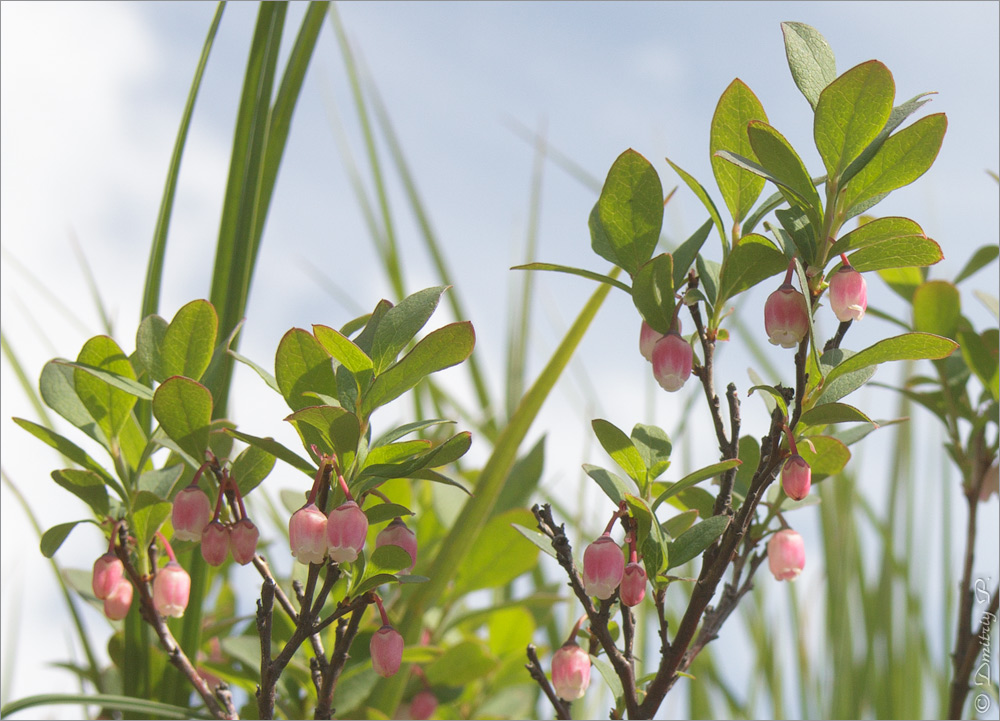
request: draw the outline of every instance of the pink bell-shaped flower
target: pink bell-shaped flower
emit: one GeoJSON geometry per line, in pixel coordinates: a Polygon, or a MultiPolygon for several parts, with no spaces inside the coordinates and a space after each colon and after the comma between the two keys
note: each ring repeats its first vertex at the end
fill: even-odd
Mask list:
{"type": "Polygon", "coordinates": [[[640,338],[640,353],[647,361],[652,362],[654,348],[658,341],[665,337],[653,329],[644,321],[641,323],[640,338]]]}
{"type": "Polygon", "coordinates": [[[182,617],[188,603],[190,590],[191,579],[187,572],[175,561],[170,561],[156,573],[153,584],[153,602],[157,612],[164,616],[175,617],[182,617]]]}
{"type": "Polygon", "coordinates": [[[323,563],[326,557],[329,543],[327,535],[327,516],[313,503],[309,503],[294,513],[289,522],[289,537],[291,553],[302,564],[323,563]]]}
{"type": "Polygon", "coordinates": [[[204,559],[210,566],[220,566],[227,558],[230,546],[231,534],[229,527],[214,519],[204,528],[201,538],[201,552],[204,559]]]}
{"type": "Polygon", "coordinates": [[[429,719],[437,709],[438,703],[437,699],[433,692],[429,690],[423,690],[414,696],[409,705],[409,719],[420,720],[429,719]]]}
{"type": "Polygon", "coordinates": [[[804,567],[805,561],[805,551],[803,538],[795,530],[785,529],[774,534],[767,545],[768,560],[769,568],[777,581],[792,580],[798,577],[804,567]]]}
{"type": "Polygon", "coordinates": [[[364,545],[368,528],[368,519],[355,501],[347,501],[330,512],[327,522],[327,537],[329,545],[329,556],[338,563],[352,562],[356,560],[359,552],[364,545]]]}
{"type": "Polygon", "coordinates": [[[584,563],[583,582],[586,593],[602,600],[610,598],[621,582],[624,571],[624,558],[621,548],[612,539],[609,534],[604,534],[588,546],[584,553],[584,563]]]}
{"type": "Polygon", "coordinates": [[[781,484],[786,495],[793,500],[798,501],[802,500],[808,495],[811,484],[811,467],[799,454],[792,454],[785,462],[781,472],[781,484]]]}
{"type": "Polygon", "coordinates": [[[552,683],[557,696],[567,701],[573,701],[579,699],[585,694],[590,682],[591,661],[589,655],[577,643],[568,643],[557,650],[553,656],[552,665],[552,683]]]}
{"type": "Polygon", "coordinates": [[[630,607],[638,605],[644,598],[646,589],[647,575],[643,565],[637,562],[631,562],[625,567],[621,583],[620,592],[620,599],[623,604],[630,607]]]}
{"type": "Polygon", "coordinates": [[[865,278],[849,264],[844,264],[829,281],[829,290],[831,306],[838,320],[842,322],[853,320],[858,321],[862,319],[867,309],[867,290],[865,278]]]}
{"type": "Polygon", "coordinates": [[[770,295],[766,301],[764,310],[765,320],[765,328],[770,343],[786,348],[796,347],[808,333],[809,323],[808,313],[804,297],[789,283],[785,283],[770,295]]]}
{"type": "Polygon", "coordinates": [[[118,583],[113,590],[104,600],[104,612],[107,617],[112,620],[121,620],[126,617],[130,608],[133,596],[133,588],[131,583],[126,579],[122,578],[118,583]]]}
{"type": "Polygon", "coordinates": [[[174,529],[174,538],[183,541],[201,541],[203,530],[212,518],[213,512],[210,500],[206,494],[195,484],[191,484],[178,493],[173,503],[172,514],[172,522],[174,529]]]}
{"type": "Polygon", "coordinates": [[[679,390],[691,375],[693,358],[693,352],[691,347],[677,331],[671,331],[655,344],[652,354],[653,374],[659,385],[670,393],[679,390]]]}
{"type": "Polygon", "coordinates": [[[379,675],[386,678],[393,676],[399,670],[404,646],[404,639],[391,625],[385,624],[372,636],[370,643],[370,653],[374,670],[379,675]]]}
{"type": "Polygon", "coordinates": [[[104,600],[110,597],[124,577],[124,567],[121,560],[116,556],[109,552],[98,558],[94,563],[92,581],[92,590],[98,599],[104,600]]]}
{"type": "Polygon", "coordinates": [[[410,574],[415,564],[417,556],[417,542],[415,533],[407,527],[401,518],[397,517],[384,529],[377,535],[375,543],[376,548],[386,545],[395,545],[405,550],[412,560],[410,566],[398,573],[404,574],[410,574]]]}
{"type": "Polygon", "coordinates": [[[245,565],[251,562],[254,558],[259,537],[259,531],[249,518],[244,517],[234,524],[230,532],[230,546],[234,560],[241,565],[245,565]]]}

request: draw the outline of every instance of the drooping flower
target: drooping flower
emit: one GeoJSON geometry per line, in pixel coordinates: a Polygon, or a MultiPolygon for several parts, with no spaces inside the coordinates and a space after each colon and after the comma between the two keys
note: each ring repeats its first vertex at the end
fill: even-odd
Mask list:
{"type": "Polygon", "coordinates": [[[811,467],[799,454],[792,454],[785,462],[781,472],[781,484],[786,495],[793,500],[798,501],[803,499],[808,495],[811,484],[811,467]]]}
{"type": "Polygon", "coordinates": [[[214,520],[205,526],[201,536],[201,552],[204,559],[210,566],[220,566],[227,558],[230,547],[231,535],[229,527],[223,524],[218,520],[214,520]]]}
{"type": "Polygon", "coordinates": [[[370,643],[370,653],[374,670],[379,675],[386,678],[393,676],[399,669],[401,662],[404,645],[404,639],[390,624],[384,624],[372,637],[370,643]]]}
{"type": "Polygon", "coordinates": [[[259,537],[259,531],[249,518],[245,517],[233,524],[230,534],[230,546],[234,560],[241,565],[245,565],[251,562],[254,558],[259,537]]]}
{"type": "Polygon", "coordinates": [[[97,598],[103,600],[110,596],[124,577],[124,567],[122,561],[112,553],[108,552],[97,559],[93,565],[92,590],[97,598]]]}
{"type": "Polygon", "coordinates": [[[622,551],[616,542],[606,533],[597,539],[587,547],[584,553],[584,561],[583,584],[588,595],[592,595],[602,600],[610,598],[621,583],[624,571],[624,559],[622,551]]]}
{"type": "Polygon", "coordinates": [[[410,556],[411,565],[398,573],[405,574],[411,573],[417,558],[417,542],[415,533],[405,524],[401,518],[397,517],[384,529],[377,535],[375,543],[376,548],[386,545],[394,545],[403,549],[410,556]]]}
{"type": "Polygon", "coordinates": [[[620,594],[621,602],[626,606],[632,607],[638,605],[643,599],[645,595],[647,579],[647,574],[642,564],[633,561],[626,565],[624,571],[621,583],[620,594]]]}
{"type": "Polygon", "coordinates": [[[182,617],[189,600],[191,579],[189,575],[177,562],[172,560],[157,572],[153,584],[153,598],[154,606],[161,615],[173,617],[182,617]]]}
{"type": "Polygon", "coordinates": [[[644,320],[641,325],[640,336],[640,353],[647,361],[652,362],[653,356],[653,350],[658,341],[665,337],[650,327],[644,320]]]}
{"type": "Polygon", "coordinates": [[[294,513],[289,522],[289,538],[292,556],[301,563],[306,564],[324,562],[329,544],[327,533],[327,516],[313,503],[309,503],[294,513]]]}
{"type": "Polygon", "coordinates": [[[589,655],[577,643],[567,643],[554,653],[552,663],[552,683],[557,696],[567,701],[573,701],[579,699],[585,694],[590,682],[591,661],[589,655]]]}
{"type": "Polygon", "coordinates": [[[359,552],[364,545],[368,528],[368,519],[355,501],[347,501],[330,512],[327,522],[327,536],[329,544],[329,556],[338,563],[351,562],[356,560],[359,552]]]}
{"type": "Polygon", "coordinates": [[[770,343],[787,348],[795,347],[801,342],[808,332],[809,323],[807,307],[803,295],[787,281],[771,294],[766,301],[764,310],[765,328],[770,343]]]}
{"type": "Polygon", "coordinates": [[[805,561],[805,551],[803,537],[792,529],[784,529],[774,534],[767,545],[768,560],[769,568],[777,581],[792,580],[798,577],[804,567],[805,561]]]}
{"type": "Polygon", "coordinates": [[[210,498],[195,484],[191,484],[178,493],[173,503],[172,514],[172,522],[174,529],[174,538],[183,541],[200,541],[205,526],[211,521],[213,513],[210,498]]]}
{"type": "Polygon", "coordinates": [[[867,293],[866,282],[863,276],[849,264],[844,264],[829,281],[829,290],[831,306],[838,320],[844,322],[851,320],[859,321],[864,317],[867,307],[867,293]]]}
{"type": "Polygon", "coordinates": [[[438,703],[437,699],[433,692],[429,690],[423,690],[414,696],[409,705],[409,718],[417,720],[429,719],[437,709],[438,703]]]}
{"type": "Polygon", "coordinates": [[[122,578],[111,592],[104,600],[104,613],[109,619],[116,620],[121,620],[126,617],[130,608],[133,596],[133,587],[128,579],[122,578]]]}
{"type": "Polygon", "coordinates": [[[678,391],[691,375],[693,359],[693,352],[690,344],[686,342],[678,332],[672,330],[655,344],[652,354],[652,360],[654,377],[662,388],[670,392],[678,391]]]}

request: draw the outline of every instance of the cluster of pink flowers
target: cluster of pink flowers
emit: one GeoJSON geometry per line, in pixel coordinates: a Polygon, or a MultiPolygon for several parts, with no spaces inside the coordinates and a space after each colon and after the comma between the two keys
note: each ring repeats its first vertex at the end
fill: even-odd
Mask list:
{"type": "Polygon", "coordinates": [[[226,470],[222,471],[214,513],[208,496],[197,484],[205,465],[196,474],[191,484],[177,494],[172,509],[172,520],[175,539],[200,542],[202,556],[209,565],[220,566],[231,552],[234,560],[241,565],[249,564],[255,556],[259,533],[257,527],[247,516],[243,500],[237,485],[229,476],[226,470]],[[222,501],[228,489],[235,497],[240,517],[232,523],[223,523],[221,519],[222,501]]]}

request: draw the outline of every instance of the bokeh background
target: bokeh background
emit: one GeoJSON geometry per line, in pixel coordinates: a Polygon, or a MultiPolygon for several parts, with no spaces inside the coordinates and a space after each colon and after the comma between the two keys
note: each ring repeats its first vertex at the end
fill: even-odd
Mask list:
{"type": "MultiPolygon", "coordinates": [[[[998,186],[985,172],[998,169],[999,7],[995,2],[857,3],[668,2],[514,3],[355,2],[337,6],[349,37],[385,102],[477,334],[477,354],[498,397],[503,384],[508,312],[522,278],[507,268],[525,261],[526,238],[537,232],[535,259],[607,271],[590,249],[586,220],[604,176],[617,154],[632,146],[653,162],[666,188],[682,185],[666,209],[664,231],[671,244],[684,239],[705,220],[705,211],[664,161],[665,155],[712,188],[707,131],[718,96],[737,75],[757,93],[775,127],[799,150],[815,176],[823,167],[811,143],[811,111],[788,75],[779,23],[791,19],[817,27],[834,48],[839,73],[874,57],[894,73],[898,103],[926,91],[938,92],[921,113],[947,112],[950,126],[936,164],[916,185],[895,192],[878,207],[879,214],[913,217],[945,250],[931,277],[953,279],[975,248],[998,240],[998,186]],[[550,144],[539,185],[534,186],[535,135],[550,144]],[[555,160],[557,152],[579,167],[575,175],[555,160]]],[[[35,376],[49,357],[74,357],[83,342],[103,326],[82,266],[88,264],[120,344],[131,351],[154,224],[181,112],[215,4],[206,3],[2,3],[0,83],[2,283],[0,293],[3,332],[23,366],[35,376]]],[[[291,326],[340,325],[391,294],[350,183],[339,137],[363,171],[367,163],[339,48],[329,25],[323,29],[298,105],[265,233],[239,350],[268,367],[280,336],[291,326]]],[[[690,425],[689,441],[678,449],[678,469],[713,462],[716,451],[703,409],[657,391],[637,350],[638,318],[628,298],[613,292],[528,439],[548,438],[544,487],[578,489],[581,462],[605,462],[589,436],[588,419],[602,416],[627,429],[637,421],[658,423],[672,433],[690,425]]],[[[237,3],[227,7],[199,96],[181,171],[168,248],[160,313],[169,318],[185,301],[207,296],[237,107],[256,6],[237,3]]],[[[5,486],[2,491],[2,700],[71,686],[73,677],[50,664],[74,656],[56,586],[18,506],[5,486]]],[[[47,474],[59,462],[54,453],[10,423],[11,415],[35,418],[5,356],[1,366],[2,469],[21,489],[45,527],[84,516],[83,505],[55,488],[47,474]]],[[[916,413],[921,439],[911,491],[927,525],[923,547],[929,575],[941,566],[941,494],[953,494],[952,534],[965,526],[964,507],[940,450],[940,426],[916,413]]],[[[538,371],[593,287],[581,278],[538,275],[529,347],[529,379],[538,371]]],[[[230,414],[250,432],[295,440],[279,421],[287,412],[248,369],[238,368],[230,414]]],[[[398,181],[389,179],[408,291],[437,283],[398,181]]],[[[895,461],[880,451],[876,433],[856,452],[857,470],[878,509],[885,470],[895,461]]],[[[976,575],[997,578],[997,504],[984,506],[976,575]]],[[[64,566],[86,568],[100,552],[97,530],[80,526],[57,556],[64,566]]],[[[889,417],[897,399],[891,392],[866,389],[853,400],[873,416],[889,417]]],[[[747,355],[726,349],[720,376],[748,389],[747,355]]],[[[905,307],[879,280],[870,281],[870,304],[900,315],[905,307]]],[[[851,330],[850,346],[861,349],[889,329],[874,318],[851,330]]],[[[820,544],[814,509],[798,512],[809,553],[820,544]]],[[[746,678],[735,621],[720,643],[732,644],[734,679],[746,678]]],[[[996,263],[962,286],[997,294],[996,263]]],[[[763,298],[749,294],[737,318],[757,329],[763,298]]],[[[978,328],[994,320],[966,291],[964,312],[978,328]]],[[[745,400],[745,429],[765,418],[761,402],[745,400]]],[[[813,563],[799,583],[806,593],[824,578],[813,563]]],[[[602,507],[583,520],[598,531],[608,516],[602,507]]],[[[101,616],[88,610],[87,621],[98,637],[106,633],[101,616]]],[[[286,23],[286,45],[303,11],[298,5],[286,23]]],[[[929,639],[945,666],[944,638],[929,639]]],[[[267,484],[282,487],[281,464],[267,484]]],[[[876,380],[893,381],[892,369],[881,369],[876,380]]],[[[781,349],[763,350],[778,363],[781,349]]]]}

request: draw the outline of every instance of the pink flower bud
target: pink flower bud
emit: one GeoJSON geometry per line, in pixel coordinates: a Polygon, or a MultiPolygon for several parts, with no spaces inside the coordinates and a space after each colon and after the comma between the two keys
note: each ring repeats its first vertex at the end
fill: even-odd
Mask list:
{"type": "Polygon", "coordinates": [[[174,538],[183,541],[199,541],[202,536],[202,532],[213,516],[211,503],[207,495],[196,485],[192,484],[180,491],[174,501],[172,511],[172,522],[174,529],[174,538]]]}
{"type": "Polygon", "coordinates": [[[245,517],[233,525],[230,534],[230,542],[233,559],[242,566],[251,562],[254,558],[259,537],[259,531],[252,521],[245,517]]]}
{"type": "Polygon", "coordinates": [[[131,584],[128,580],[123,578],[118,583],[110,594],[104,600],[104,612],[107,617],[112,620],[123,620],[127,615],[130,608],[133,596],[133,588],[131,584]]]}
{"type": "Polygon", "coordinates": [[[651,328],[644,320],[641,325],[640,336],[640,353],[647,361],[652,362],[654,348],[658,341],[665,337],[651,328]]]}
{"type": "Polygon", "coordinates": [[[433,692],[428,690],[424,690],[415,695],[411,701],[409,707],[409,719],[419,720],[429,719],[437,709],[438,703],[437,699],[433,692]]]}
{"type": "Polygon", "coordinates": [[[191,579],[187,572],[175,561],[171,561],[157,572],[153,584],[153,600],[155,608],[161,615],[175,617],[182,617],[189,598],[191,579]]]}
{"type": "Polygon", "coordinates": [[[399,670],[404,646],[404,639],[392,626],[385,624],[372,637],[370,644],[370,651],[373,667],[377,674],[386,678],[393,676],[399,670]]]}
{"type": "Polygon", "coordinates": [[[645,595],[647,576],[645,569],[640,563],[632,562],[625,567],[621,583],[620,594],[621,602],[626,606],[632,607],[638,605],[643,599],[645,595]]]}
{"type": "Polygon", "coordinates": [[[768,562],[771,571],[777,581],[794,580],[801,572],[805,563],[805,553],[804,542],[800,534],[790,529],[785,529],[776,533],[767,544],[768,562]]]}
{"type": "Polygon", "coordinates": [[[983,477],[980,488],[979,501],[986,502],[992,494],[996,494],[1000,495],[1000,474],[998,474],[998,466],[995,463],[988,468],[983,477]]]}
{"type": "Polygon", "coordinates": [[[765,304],[765,327],[770,343],[787,348],[796,347],[807,334],[809,325],[808,313],[804,297],[789,284],[784,284],[769,296],[765,304]]]}
{"type": "Polygon", "coordinates": [[[201,552],[204,559],[210,566],[220,566],[228,556],[230,544],[230,529],[218,520],[214,520],[204,527],[201,539],[201,552]]]}
{"type": "Polygon", "coordinates": [[[586,548],[584,555],[584,565],[583,582],[586,593],[602,600],[610,598],[621,582],[624,570],[624,558],[621,548],[613,541],[609,535],[602,535],[586,548]]]}
{"type": "Polygon", "coordinates": [[[654,376],[661,387],[666,390],[672,392],[679,390],[690,376],[692,370],[693,352],[690,344],[686,342],[678,332],[672,331],[655,344],[652,356],[653,370],[654,376]]]}
{"type": "Polygon", "coordinates": [[[401,518],[397,517],[384,529],[377,535],[375,543],[376,548],[386,545],[395,545],[405,550],[412,560],[409,567],[398,573],[409,574],[415,564],[417,556],[417,542],[415,533],[407,527],[401,518]]]}
{"type": "Polygon", "coordinates": [[[363,548],[368,528],[368,519],[355,501],[348,501],[330,512],[327,523],[327,537],[329,544],[329,556],[338,563],[351,562],[356,560],[359,551],[363,548]]]}
{"type": "Polygon", "coordinates": [[[781,483],[786,495],[793,500],[800,501],[808,495],[811,484],[811,467],[800,455],[796,454],[789,457],[785,462],[781,472],[781,483]]]}
{"type": "Polygon", "coordinates": [[[327,536],[327,516],[313,503],[309,503],[294,513],[289,522],[289,538],[292,555],[301,563],[306,564],[324,562],[329,544],[327,536]]]}
{"type": "Polygon", "coordinates": [[[99,599],[107,599],[114,591],[124,577],[124,567],[121,560],[112,553],[106,553],[95,561],[93,569],[92,588],[95,596],[99,599]]]}
{"type": "Polygon", "coordinates": [[[843,265],[835,275],[829,280],[829,289],[831,306],[838,320],[842,322],[853,320],[861,320],[865,314],[867,306],[867,293],[866,282],[863,276],[850,265],[843,265]]]}
{"type": "Polygon", "coordinates": [[[552,683],[557,696],[567,701],[577,700],[584,695],[589,685],[590,679],[591,663],[589,655],[578,644],[570,643],[563,646],[554,654],[552,662],[552,683]]]}

